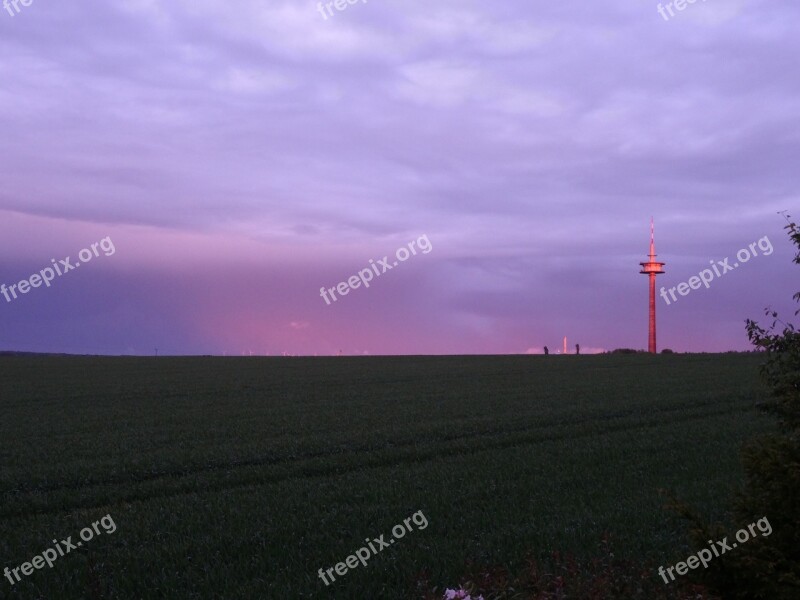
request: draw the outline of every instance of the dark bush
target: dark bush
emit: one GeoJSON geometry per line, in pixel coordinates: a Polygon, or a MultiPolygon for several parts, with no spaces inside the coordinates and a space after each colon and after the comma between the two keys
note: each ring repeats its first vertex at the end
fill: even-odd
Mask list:
{"type": "MultiPolygon", "coordinates": [[[[546,560],[528,559],[522,572],[514,577],[506,568],[496,567],[488,568],[469,563],[460,584],[448,587],[465,589],[474,598],[481,596],[486,600],[668,600],[720,600],[704,588],[687,580],[672,582],[666,586],[656,573],[657,566],[616,559],[607,535],[599,545],[597,556],[581,562],[570,556],[555,552],[546,560]]],[[[432,587],[427,574],[423,574],[418,581],[416,599],[421,600],[442,600],[445,590],[432,587]]]]}
{"type": "MultiPolygon", "coordinates": [[[[705,582],[727,600],[767,599],[772,600],[795,600],[800,598],[800,335],[791,324],[782,322],[775,311],[767,309],[765,314],[773,320],[766,330],[753,320],[747,320],[747,332],[751,343],[765,354],[765,361],[761,368],[761,375],[767,387],[768,399],[758,407],[777,418],[777,432],[746,443],[741,454],[745,475],[745,484],[733,502],[732,519],[737,530],[763,517],[767,517],[772,527],[772,535],[755,538],[713,561],[706,571],[699,571],[705,582]]],[[[697,547],[707,546],[707,540],[731,539],[736,530],[719,524],[708,525],[686,506],[676,502],[675,506],[693,525],[689,535],[697,547]]],[[[793,261],[800,265],[800,231],[791,220],[786,228],[793,244],[799,249],[793,261]]],[[[800,292],[793,299],[800,301],[800,292]]]]}

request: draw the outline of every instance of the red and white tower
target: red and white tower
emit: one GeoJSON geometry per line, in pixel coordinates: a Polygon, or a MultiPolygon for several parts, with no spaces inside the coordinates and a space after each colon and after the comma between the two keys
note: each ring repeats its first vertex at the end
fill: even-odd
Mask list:
{"type": "Polygon", "coordinates": [[[642,269],[639,273],[649,275],[649,330],[648,351],[654,354],[657,352],[656,339],[656,319],[655,288],[656,276],[665,272],[663,269],[665,263],[655,261],[656,257],[654,239],[654,223],[651,217],[651,236],[649,261],[640,263],[642,269]]]}

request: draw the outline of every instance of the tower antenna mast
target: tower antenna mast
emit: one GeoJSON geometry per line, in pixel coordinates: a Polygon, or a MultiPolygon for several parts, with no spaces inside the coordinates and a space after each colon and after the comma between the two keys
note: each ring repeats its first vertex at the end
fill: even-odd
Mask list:
{"type": "Polygon", "coordinates": [[[640,263],[642,269],[639,273],[648,275],[649,279],[649,327],[648,352],[655,354],[657,351],[656,334],[656,317],[655,288],[656,276],[665,272],[663,269],[665,263],[656,261],[656,257],[654,237],[654,221],[651,216],[651,234],[649,258],[648,262],[644,262],[640,263]]]}

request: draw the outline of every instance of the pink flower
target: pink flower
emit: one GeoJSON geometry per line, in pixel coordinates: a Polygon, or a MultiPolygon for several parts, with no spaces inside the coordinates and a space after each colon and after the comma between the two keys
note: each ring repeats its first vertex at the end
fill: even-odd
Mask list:
{"type": "Polygon", "coordinates": [[[483,596],[477,596],[474,598],[462,589],[457,590],[447,589],[444,596],[444,600],[484,600],[483,596]]]}

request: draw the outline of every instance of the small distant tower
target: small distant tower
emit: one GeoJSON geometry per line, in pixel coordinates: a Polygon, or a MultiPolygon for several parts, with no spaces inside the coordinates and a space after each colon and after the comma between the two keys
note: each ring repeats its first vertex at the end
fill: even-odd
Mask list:
{"type": "Polygon", "coordinates": [[[639,273],[649,275],[649,331],[648,352],[655,354],[657,351],[656,338],[656,317],[655,288],[656,276],[665,272],[663,269],[665,263],[655,261],[656,257],[654,239],[654,222],[651,216],[651,236],[649,261],[640,263],[642,269],[639,273]]]}
{"type": "Polygon", "coordinates": [[[565,336],[563,340],[563,354],[567,355],[567,336],[565,336]]]}

